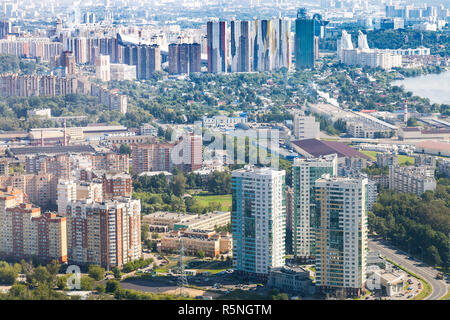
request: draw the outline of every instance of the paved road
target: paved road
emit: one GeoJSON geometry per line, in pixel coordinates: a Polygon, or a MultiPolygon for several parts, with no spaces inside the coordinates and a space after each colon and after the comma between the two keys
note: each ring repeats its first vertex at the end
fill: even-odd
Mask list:
{"type": "Polygon", "coordinates": [[[448,290],[446,280],[438,280],[434,277],[438,274],[437,270],[411,258],[404,252],[395,248],[386,242],[378,240],[369,236],[369,249],[379,251],[384,256],[426,280],[432,286],[432,293],[424,300],[438,300],[447,294],[448,290]]]}

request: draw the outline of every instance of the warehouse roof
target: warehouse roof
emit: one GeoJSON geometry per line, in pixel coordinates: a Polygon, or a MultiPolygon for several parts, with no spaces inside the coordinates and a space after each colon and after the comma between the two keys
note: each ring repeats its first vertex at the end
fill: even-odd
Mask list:
{"type": "Polygon", "coordinates": [[[10,148],[11,153],[15,155],[38,154],[52,154],[71,153],[69,152],[76,153],[88,152],[92,153],[96,151],[92,146],[88,145],[72,145],[70,146],[48,146],[40,147],[42,146],[32,147],[26,147],[10,148]]]}
{"type": "Polygon", "coordinates": [[[333,154],[337,154],[339,158],[346,157],[356,157],[365,159],[370,160],[370,158],[364,154],[348,146],[343,143],[334,141],[329,141],[314,139],[305,139],[303,140],[293,141],[292,143],[314,157],[318,157],[333,154]]]}

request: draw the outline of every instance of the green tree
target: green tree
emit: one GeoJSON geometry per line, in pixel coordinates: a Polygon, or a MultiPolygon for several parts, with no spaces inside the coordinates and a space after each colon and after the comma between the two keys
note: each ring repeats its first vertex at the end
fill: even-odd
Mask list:
{"type": "Polygon", "coordinates": [[[440,265],[442,264],[442,260],[436,247],[432,245],[429,247],[428,247],[426,252],[429,258],[431,263],[435,266],[440,265]]]}
{"type": "Polygon", "coordinates": [[[89,276],[97,281],[103,280],[105,276],[105,269],[97,265],[90,265],[88,269],[88,272],[89,276]]]}
{"type": "Polygon", "coordinates": [[[0,266],[0,284],[9,285],[10,285],[14,284],[17,278],[18,274],[18,270],[12,266],[8,264],[0,266]]]}
{"type": "Polygon", "coordinates": [[[119,152],[120,154],[124,154],[131,155],[132,151],[131,147],[129,145],[125,144],[121,144],[119,150],[119,152]]]}
{"type": "Polygon", "coordinates": [[[117,279],[121,279],[122,275],[122,274],[119,268],[117,267],[116,267],[111,271],[113,271],[114,277],[117,279]]]}
{"type": "Polygon", "coordinates": [[[81,290],[84,291],[92,291],[93,289],[93,285],[95,281],[94,279],[89,276],[82,276],[81,279],[81,290]]]}
{"type": "Polygon", "coordinates": [[[99,293],[105,293],[106,289],[106,286],[104,284],[100,283],[99,283],[96,288],[96,291],[99,293]]]}
{"type": "Polygon", "coordinates": [[[116,280],[108,280],[106,284],[106,289],[104,290],[108,293],[114,293],[121,289],[120,285],[120,282],[116,280]]]}
{"type": "Polygon", "coordinates": [[[186,179],[182,173],[178,173],[173,177],[170,185],[173,193],[176,196],[180,196],[184,195],[186,186],[186,179]]]}

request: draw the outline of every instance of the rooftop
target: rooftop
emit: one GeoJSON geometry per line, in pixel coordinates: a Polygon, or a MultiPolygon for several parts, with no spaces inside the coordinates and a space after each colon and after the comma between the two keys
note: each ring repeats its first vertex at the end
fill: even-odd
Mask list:
{"type": "Polygon", "coordinates": [[[81,153],[85,152],[92,153],[96,151],[92,146],[88,145],[72,145],[70,146],[49,146],[39,147],[41,146],[35,147],[25,147],[11,148],[9,149],[13,155],[19,155],[36,154],[40,153],[41,154],[51,154],[74,153],[81,153]]]}
{"type": "Polygon", "coordinates": [[[450,151],[450,143],[445,142],[431,141],[426,141],[419,143],[415,146],[421,148],[425,148],[441,150],[450,151]]]}
{"type": "Polygon", "coordinates": [[[339,158],[346,157],[354,157],[363,158],[368,160],[372,159],[370,157],[348,146],[343,143],[334,141],[329,141],[314,139],[305,139],[303,140],[293,141],[292,143],[305,151],[309,154],[315,157],[319,157],[332,154],[337,154],[339,158]]]}

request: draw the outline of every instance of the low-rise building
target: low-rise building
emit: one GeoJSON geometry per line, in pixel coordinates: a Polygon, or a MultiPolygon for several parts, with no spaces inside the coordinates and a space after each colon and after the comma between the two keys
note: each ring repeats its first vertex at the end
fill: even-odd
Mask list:
{"type": "Polygon", "coordinates": [[[213,230],[191,229],[181,229],[176,231],[172,231],[161,239],[161,251],[177,253],[180,249],[180,240],[185,253],[191,255],[196,255],[202,252],[209,257],[215,257],[221,254],[228,254],[232,249],[232,238],[230,234],[226,232],[217,233],[213,230]]]}
{"type": "Polygon", "coordinates": [[[268,287],[275,288],[289,293],[296,294],[307,294],[311,292],[311,289],[315,289],[312,285],[311,275],[310,271],[304,268],[300,267],[291,267],[283,266],[285,267],[274,268],[269,272],[268,281],[267,283],[268,287]]]}
{"type": "Polygon", "coordinates": [[[396,154],[392,153],[378,153],[377,156],[377,166],[380,168],[388,166],[391,166],[398,165],[398,157],[396,154]]]}
{"type": "Polygon", "coordinates": [[[450,160],[446,159],[439,159],[439,160],[437,163],[437,169],[439,173],[445,175],[446,177],[450,177],[450,160]]]}
{"type": "Polygon", "coordinates": [[[317,122],[314,116],[306,116],[299,114],[295,114],[293,122],[295,138],[300,140],[303,139],[320,139],[320,122],[317,122]]]}
{"type": "Polygon", "coordinates": [[[417,195],[421,195],[423,193],[428,190],[436,190],[436,181],[434,177],[434,169],[430,167],[423,166],[419,167],[411,166],[391,166],[389,170],[389,189],[398,190],[396,191],[407,193],[412,193],[417,195]]]}
{"type": "Polygon", "coordinates": [[[423,154],[415,154],[417,155],[413,155],[414,159],[414,165],[417,166],[428,166],[434,168],[436,168],[436,158],[432,156],[423,154]]]}

